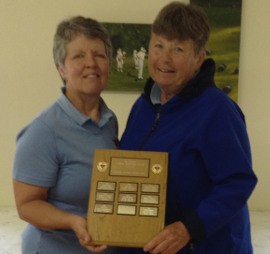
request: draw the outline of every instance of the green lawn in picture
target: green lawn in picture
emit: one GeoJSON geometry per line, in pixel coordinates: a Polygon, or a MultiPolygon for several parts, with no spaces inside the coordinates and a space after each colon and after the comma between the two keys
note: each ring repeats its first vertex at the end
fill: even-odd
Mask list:
{"type": "Polygon", "coordinates": [[[142,80],[137,80],[138,71],[135,68],[132,56],[127,56],[123,67],[123,72],[118,72],[116,66],[116,62],[114,58],[114,60],[111,68],[109,82],[107,88],[107,90],[120,91],[143,91],[146,79],[149,77],[148,70],[148,65],[147,56],[144,62],[144,76],[143,74],[144,79],[142,80]]]}
{"type": "Polygon", "coordinates": [[[207,50],[211,51],[211,54],[207,57],[211,57],[215,60],[217,69],[221,64],[226,64],[226,68],[224,71],[220,72],[217,71],[215,75],[215,81],[217,86],[221,89],[227,86],[231,87],[231,91],[228,95],[235,101],[237,101],[238,91],[238,81],[239,61],[240,39],[240,30],[241,12],[241,8],[233,8],[229,7],[223,8],[213,8],[204,8],[209,18],[211,25],[211,34],[210,39],[207,45],[207,50]]]}

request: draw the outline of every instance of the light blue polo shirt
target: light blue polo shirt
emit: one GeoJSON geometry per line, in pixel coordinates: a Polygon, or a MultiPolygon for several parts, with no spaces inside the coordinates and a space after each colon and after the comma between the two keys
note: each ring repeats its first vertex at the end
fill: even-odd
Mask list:
{"type": "MultiPolygon", "coordinates": [[[[64,88],[63,92],[56,102],[43,111],[28,125],[17,135],[17,146],[14,163],[13,172],[13,176],[16,180],[37,186],[50,187],[48,198],[48,202],[59,208],[69,212],[83,216],[87,215],[88,202],[91,178],[92,164],[95,149],[116,149],[118,130],[117,118],[101,98],[100,105],[101,118],[98,124],[90,118],[80,113],[69,101],[64,94],[64,88]]],[[[23,235],[23,254],[50,253],[66,254],[77,253],[91,253],[84,248],[81,247],[73,231],[65,230],[41,230],[31,225],[28,225],[23,235]]]]}
{"type": "Polygon", "coordinates": [[[157,83],[154,83],[154,84],[151,90],[150,95],[151,102],[155,105],[159,105],[160,104],[161,106],[161,99],[160,101],[161,94],[161,90],[159,86],[158,87],[157,83]]]}

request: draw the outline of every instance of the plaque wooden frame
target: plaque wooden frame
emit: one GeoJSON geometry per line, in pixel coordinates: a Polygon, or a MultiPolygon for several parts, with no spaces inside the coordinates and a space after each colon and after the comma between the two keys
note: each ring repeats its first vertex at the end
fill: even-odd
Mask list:
{"type": "Polygon", "coordinates": [[[96,149],[93,164],[87,223],[88,230],[92,238],[92,243],[96,245],[105,244],[111,246],[142,247],[148,242],[164,228],[167,185],[168,163],[168,153],[164,152],[133,151],[105,149],[96,149]]]}

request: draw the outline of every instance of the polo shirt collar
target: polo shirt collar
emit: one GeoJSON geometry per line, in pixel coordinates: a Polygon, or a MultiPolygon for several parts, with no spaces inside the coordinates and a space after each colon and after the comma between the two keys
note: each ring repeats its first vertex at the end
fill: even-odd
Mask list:
{"type": "MultiPolygon", "coordinates": [[[[58,97],[57,102],[67,115],[71,118],[81,126],[90,121],[91,122],[96,124],[96,122],[91,118],[85,115],[78,111],[78,110],[68,99],[65,95],[65,92],[66,88],[62,86],[61,91],[61,95],[58,97]]],[[[110,111],[105,103],[101,97],[100,102],[100,112],[101,116],[100,117],[100,121],[97,125],[101,127],[106,124],[108,120],[112,117],[113,117],[112,112],[110,111]]]]}
{"type": "Polygon", "coordinates": [[[150,94],[150,98],[153,105],[157,105],[161,104],[160,98],[161,94],[161,90],[159,86],[158,87],[157,83],[154,83],[154,84],[151,90],[150,94]]]}

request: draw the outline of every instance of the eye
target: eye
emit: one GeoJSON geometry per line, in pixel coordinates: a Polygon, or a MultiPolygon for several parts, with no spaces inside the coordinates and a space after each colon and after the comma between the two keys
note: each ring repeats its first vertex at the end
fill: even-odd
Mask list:
{"type": "Polygon", "coordinates": [[[183,52],[183,49],[179,47],[176,47],[175,50],[177,52],[183,52]]]}
{"type": "Polygon", "coordinates": [[[106,55],[102,53],[96,53],[95,56],[101,58],[106,58],[106,55]]]}
{"type": "Polygon", "coordinates": [[[84,55],[82,54],[76,54],[75,56],[74,54],[74,59],[79,59],[84,57],[84,55]]]}
{"type": "Polygon", "coordinates": [[[163,47],[162,44],[158,43],[157,42],[154,46],[157,48],[162,48],[163,47]]]}

